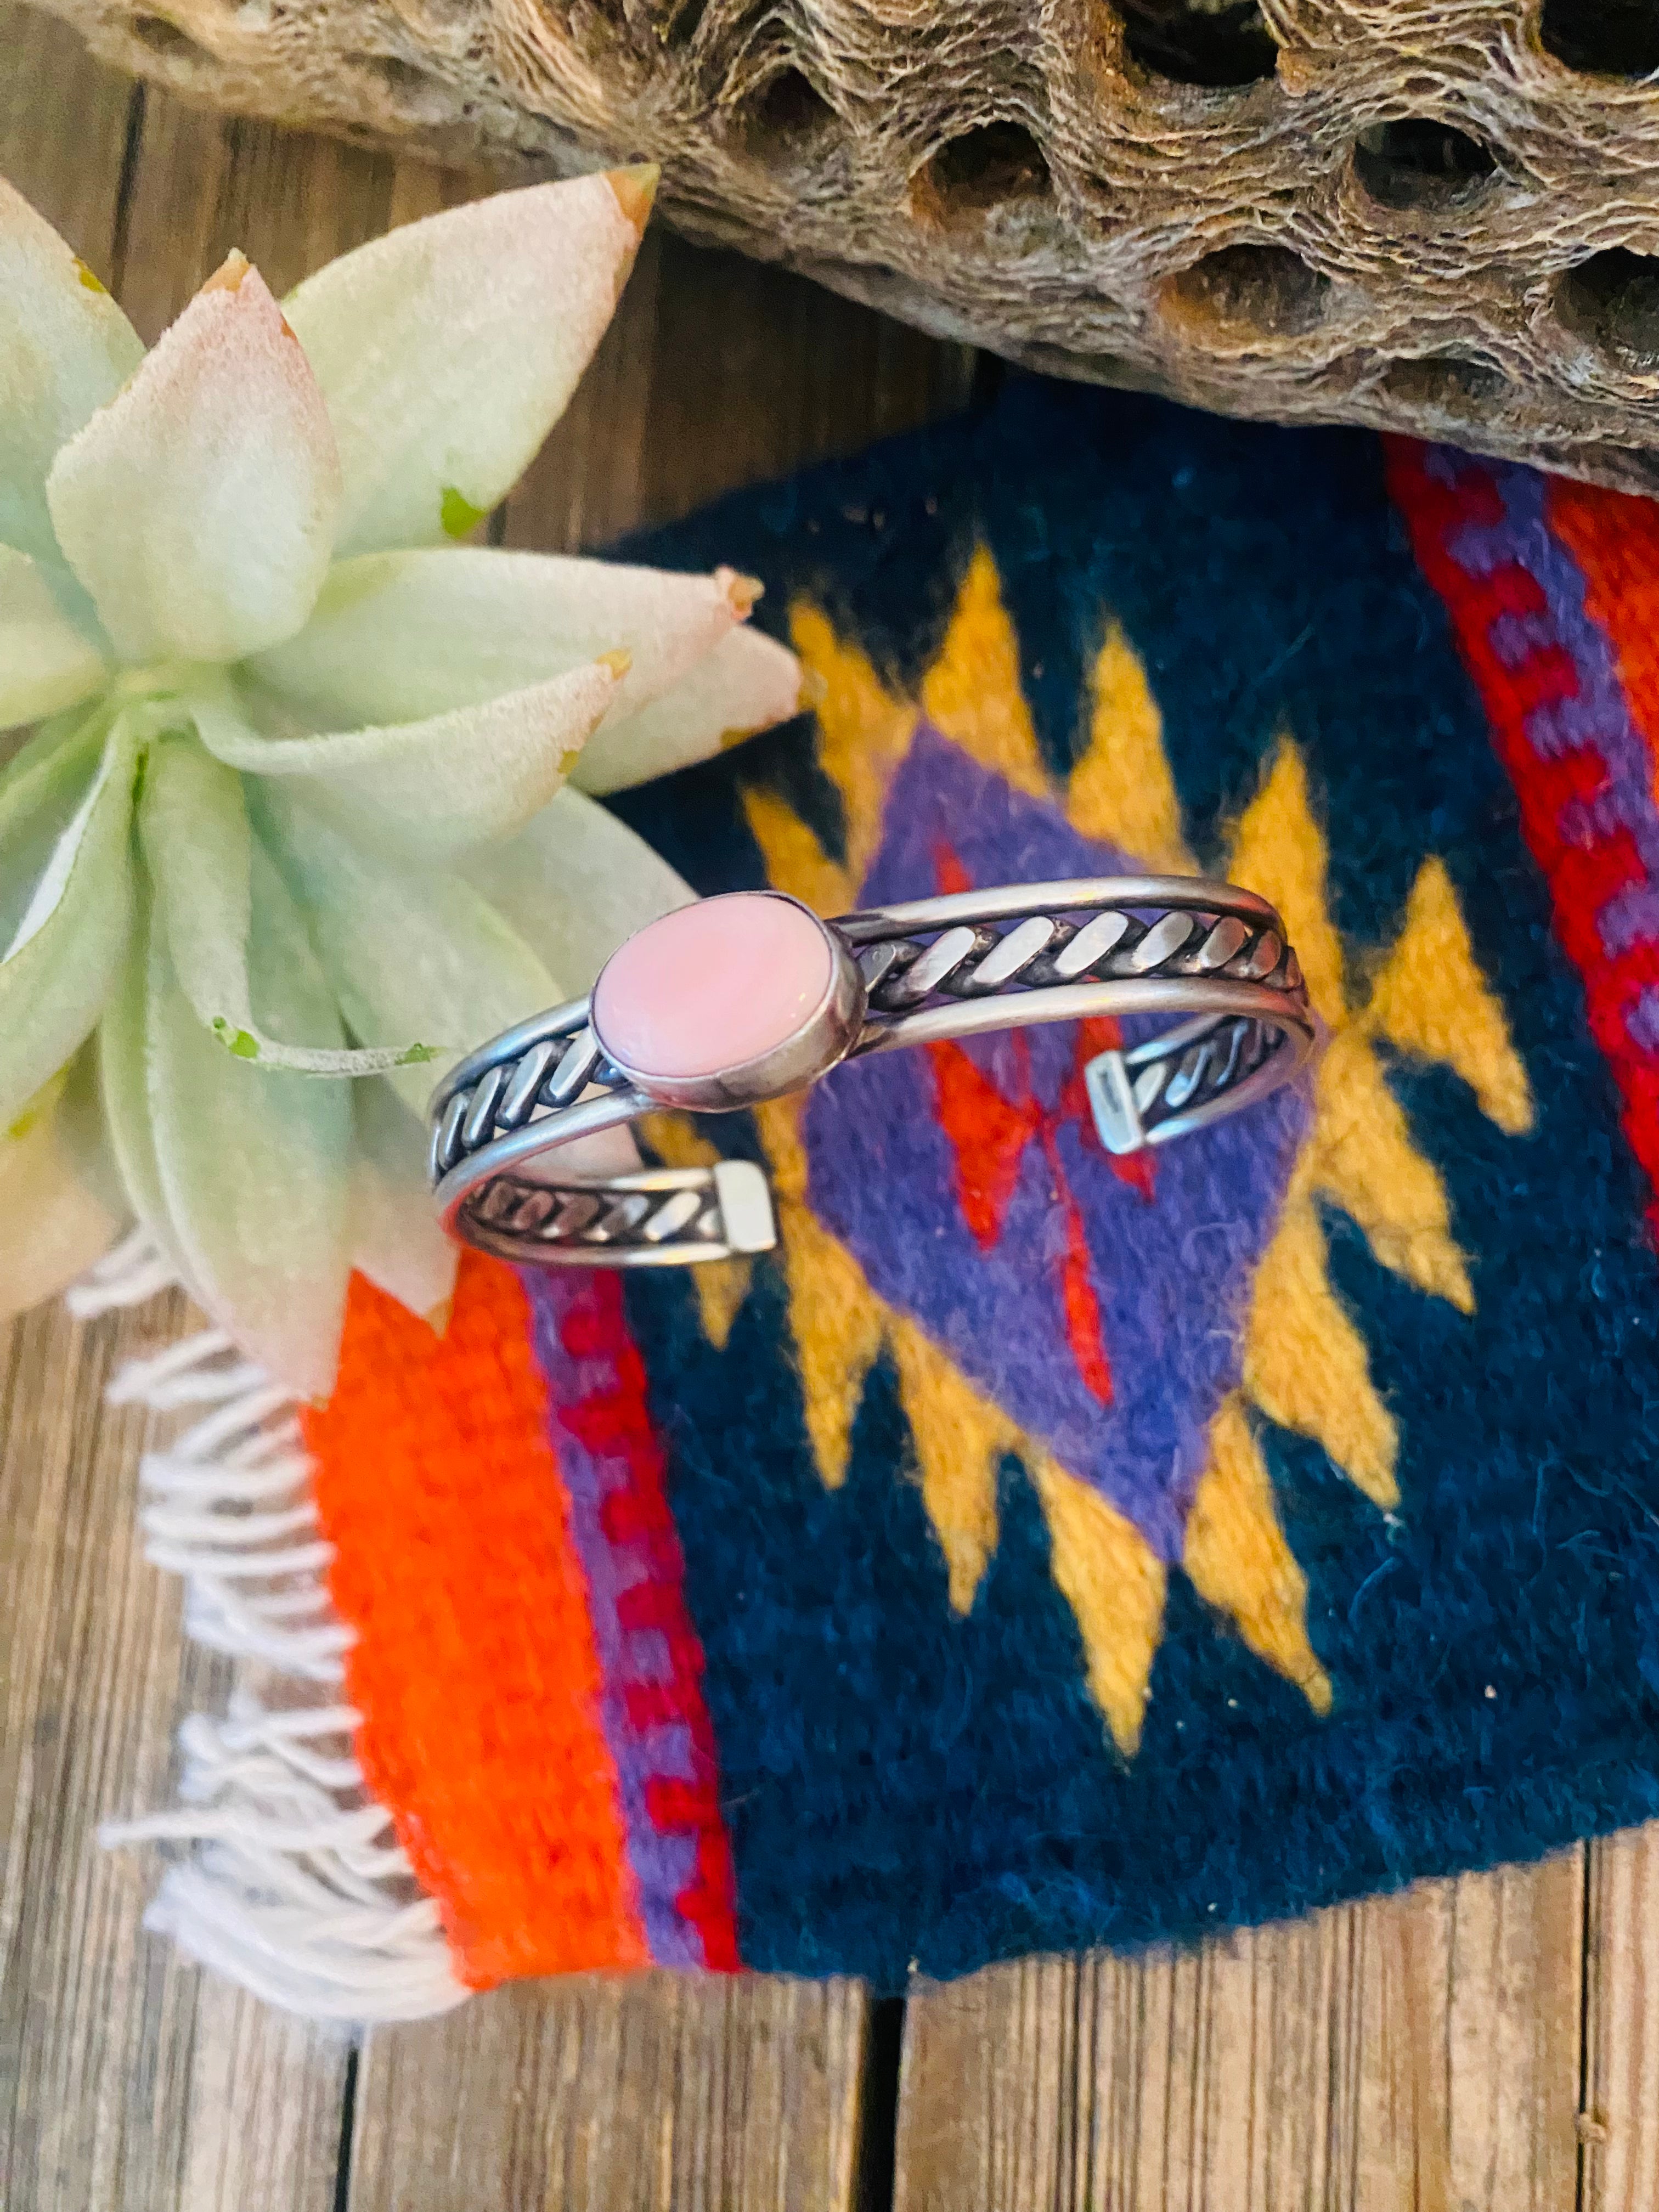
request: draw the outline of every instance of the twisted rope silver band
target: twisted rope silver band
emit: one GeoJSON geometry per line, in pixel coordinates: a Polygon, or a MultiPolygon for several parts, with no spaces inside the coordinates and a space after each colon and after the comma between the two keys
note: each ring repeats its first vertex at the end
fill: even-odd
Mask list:
{"type": "MultiPolygon", "coordinates": [[[[1252,1103],[1290,1078],[1307,1057],[1316,1036],[1300,969],[1274,908],[1247,890],[1199,878],[1085,878],[973,891],[902,903],[822,923],[841,968],[836,1025],[827,1012],[811,1032],[818,1062],[802,1072],[798,1048],[787,1055],[788,1080],[768,1081],[769,1062],[714,1081],[696,1104],[727,1109],[798,1088],[844,1058],[1032,1024],[1162,1014],[1184,1018],[1141,1044],[1098,1055],[1087,1070],[1091,1103],[1103,1142],[1120,1153],[1166,1142],[1252,1103]]],[[[437,1089],[432,1105],[431,1180],[445,1224],[471,1243],[513,1260],[550,1265],[663,1266],[770,1249],[776,1234],[763,1175],[749,1162],[615,1174],[526,1172],[532,1159],[687,1098],[649,1087],[611,1060],[590,1021],[591,995],[525,1022],[461,1060],[437,1089]]]]}

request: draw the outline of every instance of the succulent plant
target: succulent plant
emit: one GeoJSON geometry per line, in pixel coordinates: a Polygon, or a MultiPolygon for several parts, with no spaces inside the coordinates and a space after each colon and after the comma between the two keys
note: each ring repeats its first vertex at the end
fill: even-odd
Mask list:
{"type": "Polygon", "coordinates": [[[500,195],[394,232],[323,268],[279,306],[255,270],[234,254],[149,353],[99,282],[19,196],[0,182],[0,732],[34,723],[0,770],[0,1315],[50,1294],[97,1256],[133,1214],[199,1303],[283,1383],[312,1395],[328,1389],[352,1266],[421,1312],[442,1305],[454,1264],[423,1192],[422,1108],[447,1056],[580,988],[620,937],[691,893],[594,795],[684,764],[796,710],[800,673],[784,648],[743,625],[757,587],[725,570],[702,577],[454,544],[502,499],[562,411],[611,314],[648,211],[654,173],[627,170],[500,195]]]}

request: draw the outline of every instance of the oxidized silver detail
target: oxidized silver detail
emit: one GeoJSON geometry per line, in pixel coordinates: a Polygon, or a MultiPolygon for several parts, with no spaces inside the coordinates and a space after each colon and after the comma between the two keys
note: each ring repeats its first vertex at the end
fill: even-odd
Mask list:
{"type": "Polygon", "coordinates": [[[586,998],[521,1024],[458,1063],[432,1099],[431,1178],[445,1224],[466,1240],[513,1260],[545,1265],[665,1266],[770,1249],[775,1232],[764,1176],[750,1162],[606,1176],[556,1170],[557,1147],[669,1106],[726,1111],[804,1087],[845,1058],[1011,1027],[1101,1016],[1187,1017],[1146,1042],[1098,1055],[1085,1071],[1091,1108],[1103,1142],[1117,1153],[1167,1142],[1266,1096],[1302,1066],[1316,1040],[1304,981],[1277,912],[1253,892],[1198,878],[1084,878],[954,894],[849,915],[823,925],[834,952],[832,983],[820,1010],[786,1046],[749,1066],[690,1084],[649,1082],[613,1064],[591,1026],[586,998]]]}
{"type": "Polygon", "coordinates": [[[532,1182],[503,1172],[480,1184],[451,1224],[470,1243],[514,1261],[547,1265],[670,1266],[770,1249],[776,1238],[769,1194],[763,1171],[750,1162],[732,1161],[691,1170],[647,1169],[604,1181],[532,1182]]]}

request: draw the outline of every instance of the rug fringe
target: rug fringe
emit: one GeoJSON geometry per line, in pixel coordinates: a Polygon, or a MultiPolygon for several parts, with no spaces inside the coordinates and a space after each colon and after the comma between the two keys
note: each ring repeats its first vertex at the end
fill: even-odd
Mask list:
{"type": "MultiPolygon", "coordinates": [[[[352,1633],[334,1614],[324,1576],[332,1550],[320,1531],[295,1399],[239,1353],[227,1332],[213,1328],[123,1365],[109,1388],[109,1401],[164,1413],[204,1409],[171,1443],[144,1454],[139,1467],[146,1558],[185,1580],[186,1633],[210,1649],[258,1665],[279,1678],[268,1700],[237,1688],[222,1720],[194,1714],[179,1731],[184,1761],[177,1808],[102,1826],[99,1840],[109,1848],[159,1840],[191,1847],[164,1875],[143,1923],[197,1961],[239,1982],[265,2001],[310,2017],[363,2026],[431,2016],[451,2008],[470,1993],[456,1977],[434,1902],[419,1889],[386,1810],[371,1797],[351,1744],[360,1716],[338,1697],[352,1633]]],[[[66,1295],[70,1311],[83,1318],[138,1303],[177,1283],[174,1273],[142,1231],[135,1231],[66,1295]]]]}

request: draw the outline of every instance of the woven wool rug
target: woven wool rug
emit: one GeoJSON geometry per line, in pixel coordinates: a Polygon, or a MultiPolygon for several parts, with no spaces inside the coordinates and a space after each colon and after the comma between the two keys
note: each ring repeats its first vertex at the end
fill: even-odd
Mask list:
{"type": "MultiPolygon", "coordinates": [[[[1018,380],[986,413],[723,505],[628,550],[669,566],[743,565],[819,682],[817,715],[621,803],[700,890],[775,884],[823,911],[1024,878],[1202,867],[1257,888],[1282,908],[1328,1036],[1305,1086],[1148,1158],[1114,1160],[1093,1139],[1080,1071],[1110,1026],[1030,1032],[866,1061],[754,1115],[652,1126],[661,1158],[760,1160],[779,1194],[779,1250],[672,1279],[515,1272],[469,1258],[443,1338],[358,1282],[334,1401],[294,1419],[216,1338],[173,1350],[128,1378],[129,1394],[210,1408],[146,1467],[157,1553],[188,1573],[197,1630],[282,1674],[186,1735],[185,1805],[134,1827],[183,1839],[152,1914],[190,1949],[290,2005],[365,2018],[429,2011],[502,1978],[645,1963],[860,1973],[888,1989],[1018,1952],[1186,1936],[1547,1848],[1659,1812],[1659,1473],[1652,1176],[1659,1167],[1659,507],[1435,449],[1206,420],[1148,400],[1018,380]]],[[[124,1294],[120,1261],[82,1299],[124,1294]]]]}

